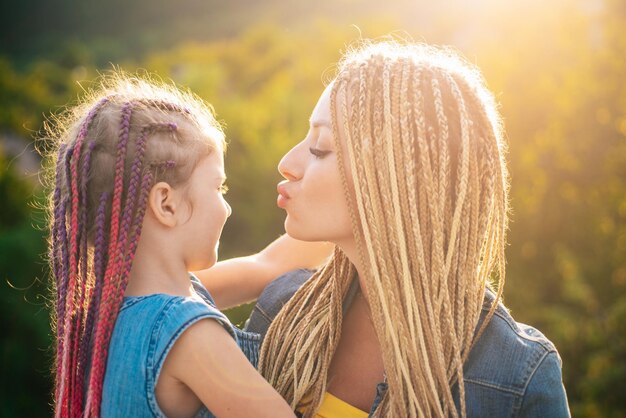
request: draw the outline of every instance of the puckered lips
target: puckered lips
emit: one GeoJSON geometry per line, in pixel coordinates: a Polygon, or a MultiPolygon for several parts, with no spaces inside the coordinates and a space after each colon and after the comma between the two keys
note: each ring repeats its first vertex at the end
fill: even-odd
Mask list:
{"type": "Polygon", "coordinates": [[[285,208],[287,202],[290,198],[290,197],[286,190],[286,186],[289,181],[285,180],[280,182],[277,186],[278,197],[277,198],[277,206],[281,208],[285,208]]]}

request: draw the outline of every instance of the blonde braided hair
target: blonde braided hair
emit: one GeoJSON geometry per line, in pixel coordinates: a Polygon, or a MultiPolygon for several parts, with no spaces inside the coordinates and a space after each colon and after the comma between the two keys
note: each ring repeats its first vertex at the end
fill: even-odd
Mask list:
{"type": "MultiPolygon", "coordinates": [[[[389,389],[374,415],[400,417],[465,416],[463,365],[475,341],[489,321],[501,296],[504,279],[504,254],[508,204],[508,185],[501,125],[493,97],[486,88],[479,71],[448,51],[423,45],[384,42],[367,44],[344,55],[331,91],[331,115],[338,162],[352,176],[353,192],[346,174],[341,170],[344,190],[349,197],[351,217],[364,277],[373,322],[381,347],[389,389]],[[476,332],[485,291],[497,277],[496,297],[480,329],[476,332]],[[460,411],[456,408],[452,388],[458,385],[460,411]],[[346,142],[347,156],[342,153],[341,139],[346,142]]],[[[354,266],[339,248],[326,265],[300,288],[272,322],[262,347],[259,370],[294,408],[303,408],[305,417],[312,417],[321,403],[326,389],[328,369],[341,333],[342,301],[355,274],[354,266]]]]}

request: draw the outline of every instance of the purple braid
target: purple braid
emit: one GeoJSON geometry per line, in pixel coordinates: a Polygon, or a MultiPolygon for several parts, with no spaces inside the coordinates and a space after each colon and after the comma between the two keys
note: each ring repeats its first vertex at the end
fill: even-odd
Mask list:
{"type": "MultiPolygon", "coordinates": [[[[81,270],[83,292],[86,284],[88,275],[87,269],[88,265],[87,240],[88,236],[87,219],[87,186],[91,162],[91,156],[95,147],[96,141],[90,142],[84,155],[81,175],[79,179],[80,190],[79,198],[80,202],[79,211],[79,234],[81,261],[81,270]]],[[[82,291],[81,295],[81,299],[84,299],[85,295],[82,291]]]]}
{"type": "Polygon", "coordinates": [[[81,254],[79,291],[80,291],[76,322],[76,335],[82,337],[77,339],[76,343],[77,353],[76,386],[78,389],[76,395],[76,402],[80,409],[82,405],[83,391],[79,388],[83,388],[86,352],[88,348],[85,344],[84,334],[88,332],[88,328],[83,327],[83,321],[88,318],[84,309],[85,299],[89,296],[87,295],[88,267],[88,253],[87,202],[87,187],[91,162],[91,158],[96,142],[90,142],[84,155],[82,170],[80,180],[80,192],[79,229],[80,251],[81,254]]]}
{"type": "Polygon", "coordinates": [[[62,169],[62,165],[63,155],[66,149],[66,144],[62,144],[60,147],[56,167],[56,173],[57,173],[53,197],[54,223],[52,229],[52,245],[50,253],[50,257],[53,263],[53,273],[55,278],[57,291],[57,307],[56,312],[59,313],[59,305],[61,298],[59,292],[58,280],[61,276],[62,268],[62,261],[60,253],[60,248],[61,244],[59,241],[61,222],[61,218],[65,219],[65,208],[61,199],[61,188],[62,176],[58,175],[62,169]]]}
{"type": "MultiPolygon", "coordinates": [[[[68,202],[68,198],[61,200],[55,215],[55,223],[54,228],[56,231],[54,254],[57,259],[57,270],[55,274],[57,291],[57,320],[63,317],[65,307],[63,301],[65,293],[67,289],[67,258],[68,260],[67,247],[66,210],[68,202]]],[[[63,332],[63,327],[58,323],[57,330],[61,336],[63,332]]]]}
{"type": "Polygon", "coordinates": [[[99,206],[96,218],[96,233],[94,243],[94,272],[97,284],[98,280],[102,283],[104,274],[107,238],[105,231],[106,211],[106,207],[110,193],[108,192],[104,192],[101,194],[99,206]]]}
{"type": "Polygon", "coordinates": [[[104,263],[106,244],[105,228],[106,214],[106,209],[109,193],[104,191],[101,195],[98,210],[96,217],[96,233],[94,243],[94,261],[93,270],[95,278],[85,322],[85,331],[79,352],[80,352],[79,364],[86,365],[88,354],[91,348],[94,331],[94,326],[95,314],[98,310],[101,298],[103,283],[104,263]]]}
{"type": "MultiPolygon", "coordinates": [[[[61,274],[57,279],[57,287],[59,290],[60,299],[57,317],[57,327],[59,337],[63,335],[65,330],[65,322],[64,322],[67,298],[69,275],[69,246],[66,215],[70,200],[69,194],[62,202],[64,216],[59,217],[59,241],[61,253],[61,259],[62,267],[59,269],[61,274]]],[[[74,151],[74,146],[67,147],[64,160],[65,166],[65,174],[66,185],[68,192],[71,190],[71,161],[74,151]]],[[[57,177],[61,177],[57,171],[57,177]]]]}
{"type": "Polygon", "coordinates": [[[65,167],[65,172],[64,174],[66,182],[66,186],[69,194],[71,190],[71,160],[73,156],[74,152],[74,146],[68,146],[67,149],[66,154],[64,159],[65,167]]]}
{"type": "MultiPolygon", "coordinates": [[[[137,211],[133,220],[133,231],[131,234],[129,248],[124,263],[122,277],[120,283],[121,285],[119,291],[118,298],[123,297],[129,278],[133,260],[140,237],[149,194],[153,180],[153,174],[150,172],[146,172],[143,177],[141,184],[141,193],[139,198],[137,211]]],[[[173,167],[168,162],[167,168],[173,167]]]]}
{"type": "MultiPolygon", "coordinates": [[[[127,247],[127,239],[131,224],[131,219],[135,209],[137,188],[141,175],[147,139],[149,135],[157,131],[162,130],[173,132],[177,129],[177,125],[173,123],[152,123],[143,127],[136,142],[136,155],[132,165],[125,206],[121,221],[120,236],[119,234],[118,245],[119,250],[117,253],[119,258],[116,262],[122,264],[122,257],[127,247]]],[[[117,269],[118,274],[121,274],[123,270],[120,268],[117,269]]],[[[142,222],[143,218],[139,218],[139,222],[142,222]]]]}
{"type": "Polygon", "coordinates": [[[88,412],[98,417],[102,393],[102,389],[108,344],[110,340],[109,328],[113,326],[110,323],[113,308],[117,309],[119,305],[112,307],[112,297],[117,286],[114,280],[118,275],[116,268],[117,252],[121,249],[117,247],[118,242],[119,224],[124,184],[124,170],[125,160],[130,133],[130,125],[134,102],[127,102],[122,106],[119,140],[117,146],[114,184],[112,202],[107,264],[104,276],[110,279],[104,281],[97,313],[98,320],[95,325],[95,342],[92,354],[91,365],[91,372],[89,382],[89,397],[87,401],[87,407],[91,410],[88,412]]]}
{"type": "Polygon", "coordinates": [[[104,192],[101,196],[96,221],[96,234],[94,242],[94,269],[95,281],[92,293],[92,298],[86,322],[86,328],[91,334],[92,330],[96,311],[97,312],[101,297],[104,280],[104,261],[106,255],[105,251],[107,242],[105,232],[106,208],[109,196],[109,192],[104,192]]]}
{"type": "MultiPolygon", "coordinates": [[[[66,198],[61,201],[59,209],[59,216],[55,221],[55,227],[57,227],[56,223],[58,222],[58,243],[60,251],[54,251],[60,253],[61,260],[59,262],[59,274],[56,279],[57,292],[58,296],[57,303],[57,318],[56,322],[57,340],[57,349],[56,366],[59,370],[64,349],[65,326],[64,322],[65,308],[65,296],[67,288],[68,268],[67,232],[65,216],[69,198],[66,198]]],[[[58,399],[60,389],[59,382],[56,382],[55,392],[58,399]]]]}
{"type": "Polygon", "coordinates": [[[124,179],[124,167],[130,131],[130,124],[133,107],[133,102],[128,102],[123,105],[122,112],[120,134],[119,141],[117,146],[114,185],[114,192],[111,212],[111,226],[109,246],[109,258],[107,268],[107,272],[112,268],[115,261],[114,255],[117,250],[117,241],[119,230],[119,214],[121,210],[121,203],[124,179]]]}
{"type": "MultiPolygon", "coordinates": [[[[58,221],[61,216],[65,216],[64,212],[61,212],[61,184],[62,176],[56,175],[55,188],[53,195],[53,202],[54,224],[52,230],[52,247],[50,253],[50,257],[53,264],[53,271],[55,278],[59,278],[61,265],[57,254],[59,247],[58,237],[59,235],[59,223],[58,221]]],[[[59,173],[62,168],[62,157],[67,147],[67,144],[61,144],[58,154],[55,173],[59,173]]],[[[57,292],[57,303],[58,301],[58,294],[57,292]]]]}
{"type": "Polygon", "coordinates": [[[85,152],[81,176],[80,201],[81,201],[79,233],[81,236],[81,251],[84,256],[82,259],[82,265],[81,265],[83,277],[86,282],[87,272],[87,263],[88,259],[87,254],[87,209],[87,185],[89,177],[89,173],[91,164],[91,157],[96,144],[96,141],[91,141],[88,146],[86,154],[85,152]]]}
{"type": "MultiPolygon", "coordinates": [[[[96,144],[94,140],[88,146],[85,153],[83,155],[83,159],[81,175],[77,178],[78,186],[80,186],[78,199],[80,203],[78,206],[78,222],[77,239],[79,243],[78,252],[78,258],[80,262],[80,267],[77,273],[79,279],[77,288],[78,292],[75,295],[78,306],[82,306],[84,302],[86,290],[86,285],[88,274],[87,229],[87,185],[89,169],[90,169],[91,155],[96,144]]],[[[79,309],[78,324],[81,320],[80,314],[81,310],[79,309]]]]}
{"type": "MultiPolygon", "coordinates": [[[[61,363],[63,358],[66,325],[65,318],[65,314],[67,306],[67,299],[69,276],[69,246],[66,215],[70,200],[69,194],[61,203],[60,215],[57,219],[59,222],[59,242],[61,261],[61,266],[59,270],[60,275],[56,277],[57,286],[59,298],[57,304],[57,367],[62,367],[61,363]]],[[[68,192],[71,190],[71,161],[74,151],[74,146],[66,146],[66,152],[63,160],[64,166],[64,175],[68,192]]],[[[61,188],[60,179],[64,177],[57,170],[57,182],[61,188]]],[[[61,395],[57,394],[57,399],[61,395]]],[[[57,383],[57,389],[60,387],[57,383]]]]}

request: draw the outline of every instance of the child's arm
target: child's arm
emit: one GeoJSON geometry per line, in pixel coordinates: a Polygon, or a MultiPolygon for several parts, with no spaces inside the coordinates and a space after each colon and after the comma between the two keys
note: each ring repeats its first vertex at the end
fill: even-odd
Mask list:
{"type": "Polygon", "coordinates": [[[322,264],[332,253],[334,245],[326,242],[307,242],[296,240],[285,234],[280,237],[258,253],[248,256],[235,258],[219,262],[210,269],[194,272],[212,295],[219,309],[224,309],[255,300],[269,282],[286,272],[300,268],[315,268],[322,264]]]}
{"type": "Polygon", "coordinates": [[[191,390],[215,416],[234,417],[291,417],[295,416],[288,404],[254,368],[244,355],[234,340],[219,323],[214,320],[203,319],[192,325],[179,337],[167,356],[161,374],[179,381],[191,390]]]}

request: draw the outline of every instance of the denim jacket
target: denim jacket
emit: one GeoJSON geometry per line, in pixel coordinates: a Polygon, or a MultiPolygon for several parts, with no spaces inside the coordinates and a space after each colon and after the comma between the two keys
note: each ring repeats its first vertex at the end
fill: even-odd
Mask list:
{"type": "MultiPolygon", "coordinates": [[[[464,381],[466,396],[466,412],[468,417],[570,417],[565,389],[562,382],[561,359],[554,345],[540,332],[534,328],[514,321],[504,306],[499,304],[495,313],[482,335],[473,347],[464,366],[464,381]]],[[[247,330],[264,335],[273,319],[281,308],[295,292],[313,273],[308,270],[297,270],[280,277],[270,284],[264,291],[257,302],[247,326],[247,330]]],[[[370,412],[370,417],[376,409],[387,389],[385,382],[378,384],[376,397],[370,412]]],[[[494,294],[487,290],[480,319],[481,324],[494,299],[494,294]]],[[[453,393],[458,409],[459,405],[458,388],[454,387],[453,393]]]]}
{"type": "MultiPolygon", "coordinates": [[[[194,275],[189,276],[198,297],[188,297],[159,294],[134,297],[125,297],[115,324],[110,344],[104,381],[101,408],[101,417],[165,417],[156,400],[155,388],[166,357],[180,335],[191,325],[204,318],[210,318],[218,321],[235,339],[244,353],[256,368],[261,337],[256,334],[250,334],[239,330],[231,324],[227,317],[216,308],[210,295],[194,275]]],[[[196,414],[196,417],[214,417],[206,408],[202,407],[196,414]]]]}

